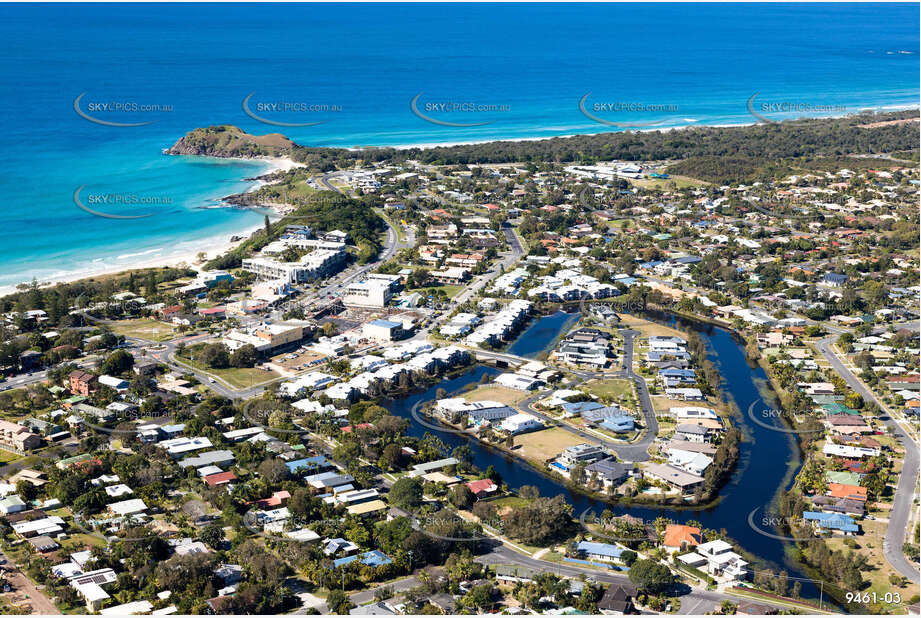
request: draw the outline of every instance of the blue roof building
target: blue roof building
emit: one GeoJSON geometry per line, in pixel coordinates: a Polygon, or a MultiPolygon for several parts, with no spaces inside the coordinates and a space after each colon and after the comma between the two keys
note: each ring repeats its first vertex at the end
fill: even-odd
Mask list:
{"type": "Polygon", "coordinates": [[[824,530],[834,530],[850,534],[855,534],[859,532],[859,526],[848,516],[843,514],[805,511],[802,516],[804,520],[813,522],[819,527],[824,530]]]}
{"type": "Polygon", "coordinates": [[[611,544],[585,541],[582,541],[577,544],[577,550],[590,558],[610,561],[613,560],[619,560],[623,550],[611,544]]]}
{"type": "Polygon", "coordinates": [[[308,458],[304,458],[285,463],[290,473],[295,474],[300,470],[302,471],[317,472],[333,467],[323,455],[308,458]]]}
{"type": "Polygon", "coordinates": [[[358,560],[363,564],[367,566],[376,567],[383,566],[391,563],[392,561],[389,556],[378,550],[373,550],[357,556],[351,556],[338,559],[333,561],[334,568],[338,568],[346,565],[358,560]]]}
{"type": "Polygon", "coordinates": [[[600,403],[592,401],[583,401],[581,402],[564,403],[562,407],[567,413],[574,414],[580,414],[587,411],[599,409],[605,407],[600,403]]]}

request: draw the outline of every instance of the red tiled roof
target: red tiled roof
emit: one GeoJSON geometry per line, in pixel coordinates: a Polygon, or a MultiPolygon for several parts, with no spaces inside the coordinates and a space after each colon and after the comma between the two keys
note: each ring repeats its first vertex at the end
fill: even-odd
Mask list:
{"type": "Polygon", "coordinates": [[[487,493],[495,490],[497,487],[493,481],[489,479],[483,479],[479,480],[467,482],[466,485],[473,494],[487,493]]]}
{"type": "Polygon", "coordinates": [[[685,543],[689,546],[694,546],[699,545],[702,541],[701,531],[699,528],[685,525],[673,524],[668,524],[665,529],[663,545],[667,547],[676,547],[680,548],[685,543]]]}
{"type": "Polygon", "coordinates": [[[233,472],[222,472],[220,473],[212,474],[204,477],[204,481],[211,486],[215,486],[233,481],[237,478],[233,472]]]}

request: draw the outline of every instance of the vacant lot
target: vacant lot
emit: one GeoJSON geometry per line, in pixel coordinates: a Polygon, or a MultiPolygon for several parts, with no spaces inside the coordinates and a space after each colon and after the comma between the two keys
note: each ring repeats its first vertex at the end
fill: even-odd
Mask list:
{"type": "Polygon", "coordinates": [[[586,442],[578,436],[560,428],[553,428],[534,432],[517,435],[514,439],[518,454],[542,466],[546,460],[557,457],[564,448],[586,442]]]}
{"type": "Polygon", "coordinates": [[[582,385],[582,389],[598,397],[605,403],[616,401],[634,401],[633,394],[633,387],[631,381],[620,379],[606,379],[602,380],[592,380],[582,385]]]}
{"type": "MultiPolygon", "coordinates": [[[[863,534],[851,538],[857,545],[857,553],[867,557],[871,567],[860,571],[864,579],[870,582],[870,586],[860,592],[876,593],[881,608],[885,608],[886,612],[892,612],[905,607],[909,598],[919,593],[919,587],[915,584],[910,584],[904,587],[893,585],[889,580],[890,574],[898,574],[890,566],[882,554],[883,539],[887,524],[880,521],[864,520],[859,523],[863,534]],[[886,593],[894,594],[898,593],[901,597],[901,603],[888,605],[882,602],[886,593]]],[[[854,549],[845,545],[845,537],[835,536],[826,540],[827,546],[831,549],[848,552],[854,549]]]]}
{"type": "Polygon", "coordinates": [[[239,368],[217,369],[210,368],[201,363],[191,360],[186,357],[178,357],[184,363],[198,370],[222,380],[234,388],[239,389],[246,389],[272,380],[281,377],[277,372],[254,368],[239,368]]]}
{"type": "Polygon", "coordinates": [[[486,400],[495,401],[512,406],[529,395],[525,392],[500,386],[490,385],[483,385],[467,393],[463,393],[463,397],[468,401],[482,401],[486,400]]]}
{"type": "Polygon", "coordinates": [[[656,336],[675,336],[685,338],[685,334],[678,330],[628,314],[619,314],[625,327],[641,331],[643,337],[656,336]]]}
{"type": "Polygon", "coordinates": [[[435,286],[427,286],[427,287],[411,289],[410,292],[417,292],[421,294],[426,298],[431,295],[436,291],[439,290],[443,291],[448,299],[452,298],[463,289],[463,286],[451,285],[437,285],[435,286]]]}
{"type": "Polygon", "coordinates": [[[176,327],[167,323],[147,318],[141,318],[139,319],[118,321],[110,323],[111,330],[116,334],[131,337],[135,337],[152,341],[164,341],[173,338],[178,331],[176,327]]]}

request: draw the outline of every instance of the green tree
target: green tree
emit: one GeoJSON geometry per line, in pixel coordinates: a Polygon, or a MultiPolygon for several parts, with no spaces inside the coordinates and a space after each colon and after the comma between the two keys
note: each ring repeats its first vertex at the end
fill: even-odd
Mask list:
{"type": "Polygon", "coordinates": [[[390,503],[398,507],[408,509],[414,509],[420,505],[422,501],[423,491],[423,486],[420,479],[413,477],[402,477],[395,482],[388,495],[390,503]]]}
{"type": "Polygon", "coordinates": [[[340,615],[348,614],[350,609],[354,607],[346,593],[338,589],[334,589],[329,592],[326,602],[330,613],[340,615]]]}
{"type": "Polygon", "coordinates": [[[674,582],[674,577],[668,567],[654,560],[648,559],[641,559],[634,562],[629,571],[629,577],[632,583],[637,586],[640,590],[650,593],[656,594],[664,591],[671,587],[674,582]]]}

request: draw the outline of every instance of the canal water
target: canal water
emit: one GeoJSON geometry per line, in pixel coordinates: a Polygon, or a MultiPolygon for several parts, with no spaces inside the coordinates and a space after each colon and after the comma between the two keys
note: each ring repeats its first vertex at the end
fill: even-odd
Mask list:
{"type": "Polygon", "coordinates": [[[509,345],[506,351],[510,354],[532,359],[538,358],[542,353],[550,351],[560,334],[565,333],[575,325],[581,317],[581,312],[569,313],[558,311],[554,313],[537,319],[526,329],[509,345]]]}
{"type": "MultiPolygon", "coordinates": [[[[697,329],[708,350],[708,358],[719,368],[724,392],[743,413],[732,420],[743,430],[739,462],[731,480],[720,491],[721,500],[714,506],[704,510],[676,510],[665,508],[627,507],[606,503],[572,491],[560,483],[545,476],[521,460],[483,444],[474,438],[447,431],[441,432],[420,425],[411,414],[413,406],[435,399],[437,390],[442,388],[451,396],[480,381],[484,374],[497,375],[499,370],[481,365],[458,377],[438,383],[427,390],[402,399],[385,401],[384,405],[394,414],[410,420],[409,434],[420,438],[427,432],[437,435],[450,449],[465,443],[471,448],[475,465],[484,471],[491,464],[509,486],[517,489],[524,485],[536,486],[542,496],[564,495],[573,506],[573,513],[578,518],[587,508],[598,515],[606,508],[616,515],[627,514],[650,521],[660,516],[676,522],[699,521],[706,529],[723,530],[747,551],[771,563],[774,569],[784,568],[792,578],[808,577],[786,558],[785,552],[790,542],[770,538],[753,530],[748,521],[749,514],[758,509],[755,515],[759,520],[770,507],[780,487],[788,488],[799,465],[800,455],[790,435],[750,422],[744,412],[761,398],[773,405],[767,377],[759,366],[751,366],[745,356],[744,349],[727,330],[695,322],[692,326],[697,329]]],[[[818,589],[808,581],[802,581],[803,598],[818,598],[818,589]]],[[[556,317],[563,328],[566,320],[556,317]]],[[[781,424],[777,418],[766,422],[781,424]]]]}

